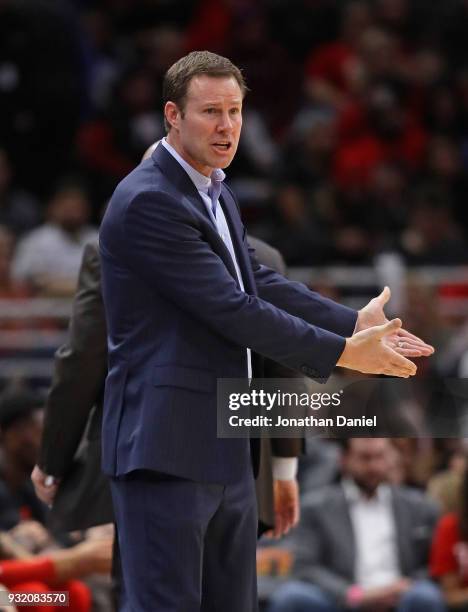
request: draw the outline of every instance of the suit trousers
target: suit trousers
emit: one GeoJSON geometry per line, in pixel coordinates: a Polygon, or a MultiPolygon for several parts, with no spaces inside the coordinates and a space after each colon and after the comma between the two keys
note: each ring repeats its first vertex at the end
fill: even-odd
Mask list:
{"type": "Polygon", "coordinates": [[[119,612],[257,612],[256,557],[257,513],[253,475],[250,470],[240,482],[230,485],[205,484],[146,470],[137,470],[124,476],[110,479],[119,541],[123,582],[119,612]]]}

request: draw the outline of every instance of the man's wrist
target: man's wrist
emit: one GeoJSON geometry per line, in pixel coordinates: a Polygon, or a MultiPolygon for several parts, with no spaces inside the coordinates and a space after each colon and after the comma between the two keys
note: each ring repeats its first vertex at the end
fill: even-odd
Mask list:
{"type": "Polygon", "coordinates": [[[293,480],[296,478],[298,466],[298,461],[297,457],[273,457],[273,478],[276,480],[293,480]]]}
{"type": "Polygon", "coordinates": [[[353,343],[351,338],[345,338],[344,348],[337,362],[336,366],[342,367],[349,368],[351,360],[350,353],[352,351],[353,343]]]}
{"type": "Polygon", "coordinates": [[[363,316],[361,314],[362,310],[358,310],[357,312],[357,316],[355,325],[354,330],[352,335],[353,335],[359,331],[361,330],[360,322],[360,318],[363,316]]]}

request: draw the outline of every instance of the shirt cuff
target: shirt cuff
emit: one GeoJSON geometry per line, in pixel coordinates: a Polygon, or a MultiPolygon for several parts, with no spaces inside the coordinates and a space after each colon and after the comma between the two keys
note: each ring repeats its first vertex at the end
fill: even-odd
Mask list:
{"type": "Polygon", "coordinates": [[[272,466],[273,464],[273,478],[276,480],[293,480],[296,478],[298,466],[298,457],[273,457],[272,466]]]}

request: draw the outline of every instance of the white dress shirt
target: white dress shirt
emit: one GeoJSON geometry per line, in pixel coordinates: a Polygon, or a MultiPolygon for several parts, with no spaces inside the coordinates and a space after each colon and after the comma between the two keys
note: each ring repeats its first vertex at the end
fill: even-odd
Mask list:
{"type": "Polygon", "coordinates": [[[356,554],[355,561],[355,582],[364,588],[387,586],[401,577],[396,536],[396,528],[393,510],[391,488],[387,485],[383,484],[378,487],[374,495],[370,498],[364,495],[354,481],[347,479],[342,483],[349,508],[351,521],[353,528],[356,554]]]}

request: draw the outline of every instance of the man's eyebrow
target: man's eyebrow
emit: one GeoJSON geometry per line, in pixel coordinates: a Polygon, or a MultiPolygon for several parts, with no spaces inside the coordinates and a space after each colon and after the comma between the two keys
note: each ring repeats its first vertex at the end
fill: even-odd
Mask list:
{"type": "MultiPolygon", "coordinates": [[[[219,106],[223,104],[223,102],[219,101],[203,101],[201,105],[205,107],[214,106],[219,106]]],[[[242,105],[242,100],[234,100],[229,104],[234,105],[242,105]]]]}

